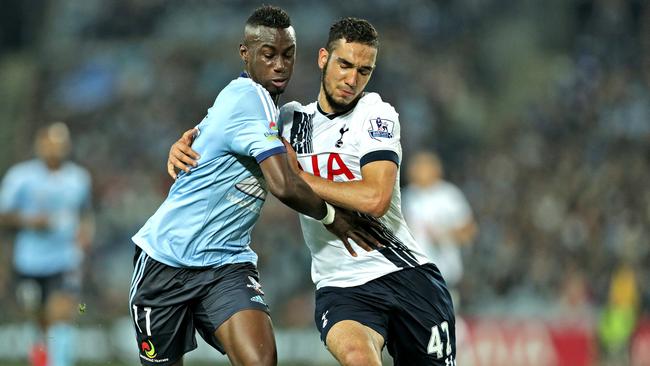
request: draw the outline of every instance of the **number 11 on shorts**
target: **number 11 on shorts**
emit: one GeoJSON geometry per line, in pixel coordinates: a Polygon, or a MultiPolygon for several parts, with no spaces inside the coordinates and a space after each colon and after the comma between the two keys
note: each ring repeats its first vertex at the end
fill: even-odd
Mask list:
{"type": "MultiPolygon", "coordinates": [[[[151,337],[151,309],[150,307],[146,307],[144,308],[145,314],[145,327],[147,336],[151,337]]],[[[138,322],[138,309],[136,305],[132,305],[133,310],[133,314],[135,323],[140,333],[143,333],[138,322]]]]}
{"type": "MultiPolygon", "coordinates": [[[[445,321],[440,324],[440,330],[437,324],[431,328],[431,336],[427,348],[427,354],[435,354],[436,358],[440,359],[447,356],[451,356],[452,350],[449,331],[449,326],[447,321],[445,321]],[[445,336],[446,342],[446,347],[444,347],[440,332],[441,329],[445,336]]],[[[446,365],[453,366],[456,364],[452,358],[446,360],[446,365]]]]}

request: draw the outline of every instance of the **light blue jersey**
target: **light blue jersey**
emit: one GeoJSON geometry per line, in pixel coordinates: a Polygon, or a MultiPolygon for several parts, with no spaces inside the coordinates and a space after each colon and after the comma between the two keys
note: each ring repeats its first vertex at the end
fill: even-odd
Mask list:
{"type": "Polygon", "coordinates": [[[44,276],[76,269],[81,260],[81,252],[77,244],[76,237],[82,211],[90,207],[91,178],[85,169],[71,162],[66,162],[57,171],[50,171],[42,160],[32,160],[15,165],[9,170],[3,179],[0,191],[0,213],[15,213],[23,217],[46,216],[49,222],[49,228],[42,230],[21,229],[16,236],[14,254],[14,263],[18,272],[32,276],[44,276]]]}
{"type": "Polygon", "coordinates": [[[192,146],[201,156],[197,166],[187,174],[181,173],[171,188],[168,196],[156,212],[134,236],[133,241],[155,260],[174,267],[214,267],[226,264],[248,262],[256,264],[257,256],[250,248],[250,234],[258,218],[267,193],[266,185],[258,164],[271,155],[287,152],[278,137],[276,124],[278,111],[268,92],[261,86],[242,74],[221,91],[207,115],[198,126],[199,132],[192,146]]]}

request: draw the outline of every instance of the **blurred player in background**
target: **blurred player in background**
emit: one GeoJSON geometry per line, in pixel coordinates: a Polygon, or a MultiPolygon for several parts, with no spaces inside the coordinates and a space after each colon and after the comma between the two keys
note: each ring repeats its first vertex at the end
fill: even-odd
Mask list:
{"type": "MultiPolygon", "coordinates": [[[[321,227],[316,220],[300,215],[304,238],[312,253],[312,278],[317,286],[315,320],[323,341],[337,360],[345,366],[381,366],[381,352],[385,344],[397,365],[455,365],[455,320],[451,297],[436,266],[431,264],[409,232],[401,213],[398,169],[401,162],[400,127],[397,112],[376,93],[363,93],[374,69],[378,50],[378,35],[373,26],[363,19],[345,18],[332,25],[326,47],[319,50],[318,64],[323,74],[318,100],[305,106],[292,101],[280,109],[281,134],[289,141],[287,147],[293,168],[320,197],[339,206],[359,212],[381,226],[374,232],[384,246],[379,250],[361,253],[358,257],[343,256],[343,243],[321,227]]],[[[186,152],[191,141],[187,135],[171,148],[169,162],[180,169],[188,169],[182,162],[188,162],[186,152]]]]}
{"type": "Polygon", "coordinates": [[[10,168],[3,179],[0,191],[0,226],[15,230],[14,264],[17,275],[17,294],[19,300],[27,310],[35,314],[42,333],[40,343],[35,345],[31,355],[32,364],[36,366],[68,366],[74,364],[74,334],[71,321],[78,307],[77,302],[80,289],[81,262],[92,241],[94,224],[91,208],[91,178],[83,167],[66,160],[70,149],[69,131],[65,123],[57,122],[41,129],[37,133],[35,144],[37,159],[20,163],[10,168]]]}
{"type": "MultiPolygon", "coordinates": [[[[228,356],[233,365],[276,365],[277,359],[272,327],[256,267],[257,256],[250,248],[250,234],[258,218],[268,190],[282,202],[305,215],[347,244],[349,238],[371,250],[364,242],[374,242],[371,236],[356,230],[365,220],[344,211],[336,210],[313,192],[289,165],[285,148],[277,133],[278,110],[275,104],[287,85],[292,74],[296,50],[295,34],[288,15],[278,7],[264,6],[255,10],[246,23],[244,41],[239,48],[246,71],[222,90],[205,118],[198,126],[194,148],[201,155],[198,166],[179,175],[162,205],[133,238],[136,245],[136,264],[129,298],[142,365],[182,365],[182,355],[196,347],[195,330],[212,346],[228,356]]],[[[348,244],[352,257],[357,255],[348,244]]]]}
{"type": "Polygon", "coordinates": [[[438,156],[431,152],[419,152],[410,159],[408,169],[409,186],[405,189],[403,202],[404,214],[414,236],[423,247],[427,255],[438,266],[454,296],[454,304],[458,307],[458,300],[456,288],[462,278],[463,268],[461,246],[471,244],[477,233],[477,227],[469,204],[462,192],[453,184],[443,180],[443,168],[438,156]]]}

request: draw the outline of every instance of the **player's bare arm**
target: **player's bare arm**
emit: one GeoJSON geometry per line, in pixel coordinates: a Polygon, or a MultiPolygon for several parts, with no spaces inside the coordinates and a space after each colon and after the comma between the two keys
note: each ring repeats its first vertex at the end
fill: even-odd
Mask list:
{"type": "Polygon", "coordinates": [[[316,196],[312,190],[290,169],[285,154],[277,154],[266,159],[259,164],[266,181],[268,189],[271,193],[286,205],[299,212],[319,220],[325,217],[327,213],[326,205],[320,197],[316,196]]]}
{"type": "MultiPolygon", "coordinates": [[[[319,210],[323,208],[322,203],[317,203],[319,208],[309,207],[303,207],[309,203],[304,197],[309,194],[307,190],[314,194],[314,190],[307,185],[299,174],[297,167],[293,168],[290,164],[297,164],[294,150],[289,146],[289,156],[281,155],[270,157],[260,164],[272,194],[294,210],[315,218],[322,218],[326,215],[319,210]],[[276,173],[279,183],[275,184],[285,188],[278,188],[281,192],[273,192],[276,188],[272,185],[274,177],[268,177],[267,174],[276,173]],[[291,183],[295,188],[286,187],[286,179],[295,179],[291,183]],[[271,170],[265,171],[265,165],[275,166],[275,169],[271,170]],[[284,197],[289,193],[296,197],[284,197]],[[305,211],[307,208],[310,212],[305,211]]],[[[353,240],[361,246],[366,252],[382,246],[371,234],[361,228],[368,228],[377,224],[360,217],[354,213],[346,210],[336,209],[335,220],[331,225],[326,225],[327,229],[341,239],[352,256],[357,255],[350,244],[348,238],[353,240]]],[[[168,174],[175,179],[178,171],[182,170],[189,172],[190,166],[196,166],[198,158],[194,158],[199,155],[191,147],[194,137],[194,129],[186,131],[171,147],[168,159],[168,174]]],[[[332,200],[336,205],[357,211],[366,213],[367,212],[346,206],[332,200]]],[[[385,210],[388,209],[392,192],[391,188],[385,210]]],[[[289,145],[285,141],[285,146],[289,145]]]]}
{"type": "MultiPolygon", "coordinates": [[[[284,153],[266,158],[260,165],[271,193],[288,206],[297,211],[319,220],[325,217],[327,213],[325,204],[288,164],[284,153]]],[[[349,243],[349,239],[353,240],[367,252],[382,245],[371,235],[361,228],[372,227],[375,223],[366,220],[353,213],[346,210],[336,209],[334,220],[331,225],[326,225],[327,229],[341,239],[351,255],[358,256],[349,243]]],[[[194,129],[186,131],[171,147],[168,159],[168,174],[175,179],[177,171],[183,170],[188,172],[191,166],[196,166],[198,155],[191,147],[194,136],[194,129]]]]}
{"type": "Polygon", "coordinates": [[[286,154],[277,154],[266,159],[259,164],[267,184],[269,191],[281,201],[292,209],[316,219],[324,223],[327,229],[341,239],[345,246],[352,256],[358,256],[348,241],[351,239],[365,250],[370,251],[380,246],[379,242],[370,234],[362,228],[371,226],[370,222],[350,212],[340,209],[330,212],[332,208],[309,187],[289,165],[286,154]],[[332,222],[324,222],[331,216],[332,222]]]}
{"type": "MultiPolygon", "coordinates": [[[[378,161],[367,164],[362,169],[362,180],[347,182],[334,182],[308,174],[299,169],[295,153],[291,145],[284,141],[288,152],[288,159],[293,171],[298,173],[320,197],[338,206],[368,214],[375,217],[383,216],[388,210],[397,174],[397,166],[392,161],[378,161]]],[[[197,153],[190,147],[192,141],[190,137],[192,130],[188,130],[171,146],[168,162],[168,172],[172,178],[175,178],[175,169],[189,171],[190,166],[197,163],[191,156],[197,153]]]]}
{"type": "MultiPolygon", "coordinates": [[[[269,189],[271,193],[284,203],[297,211],[314,218],[319,219],[325,217],[326,213],[326,207],[322,199],[318,198],[313,192],[299,177],[294,171],[290,169],[285,155],[279,154],[265,159],[260,165],[269,189]]],[[[182,170],[188,172],[192,166],[196,166],[198,158],[198,154],[191,147],[194,137],[194,129],[186,131],[172,146],[168,157],[168,173],[172,178],[176,178],[176,172],[182,170]]]]}
{"type": "Polygon", "coordinates": [[[382,217],[389,209],[397,173],[397,165],[391,161],[377,161],[366,164],[361,168],[362,179],[348,182],[336,182],[315,176],[299,169],[295,152],[287,141],[283,140],[288,152],[288,159],[291,163],[292,170],[296,171],[305,182],[321,197],[327,201],[348,209],[361,212],[376,217],[382,217]]]}
{"type": "Polygon", "coordinates": [[[39,215],[27,217],[21,215],[17,213],[7,213],[3,214],[0,214],[0,228],[4,228],[12,230],[28,229],[35,230],[47,230],[50,226],[50,222],[49,218],[45,215],[39,215]]]}
{"type": "Polygon", "coordinates": [[[389,208],[397,171],[397,166],[392,161],[377,161],[365,165],[362,169],[362,180],[343,182],[336,182],[321,178],[302,171],[299,174],[315,192],[326,200],[342,207],[368,214],[374,217],[380,217],[387,213],[389,208]]]}

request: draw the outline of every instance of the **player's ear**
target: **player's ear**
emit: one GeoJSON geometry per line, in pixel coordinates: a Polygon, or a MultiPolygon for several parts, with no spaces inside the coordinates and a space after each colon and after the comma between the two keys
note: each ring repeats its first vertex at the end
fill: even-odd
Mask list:
{"type": "Polygon", "coordinates": [[[321,70],[324,68],[327,63],[329,56],[329,52],[324,48],[320,48],[319,50],[318,61],[318,65],[321,70]]]}
{"type": "Polygon", "coordinates": [[[239,50],[240,56],[245,64],[248,64],[249,55],[247,46],[243,44],[240,44],[239,46],[239,50]]]}

